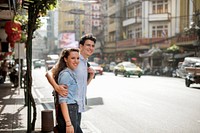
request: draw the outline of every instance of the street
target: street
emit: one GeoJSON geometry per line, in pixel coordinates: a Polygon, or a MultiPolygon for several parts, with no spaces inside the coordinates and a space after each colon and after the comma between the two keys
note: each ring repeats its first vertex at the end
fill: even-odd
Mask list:
{"type": "MultiPolygon", "coordinates": [[[[115,77],[113,73],[105,73],[101,76],[98,74],[88,87],[87,94],[87,110],[82,117],[82,122],[94,132],[107,133],[200,133],[200,99],[199,101],[200,93],[200,85],[193,85],[189,88],[185,86],[184,79],[179,78],[165,77],[149,76],[143,75],[140,79],[136,76],[131,76],[130,78],[126,78],[120,75],[115,77]]],[[[51,93],[53,89],[52,88],[45,77],[45,68],[33,69],[34,91],[36,93],[41,104],[46,109],[53,109],[53,98],[51,93]]]]}

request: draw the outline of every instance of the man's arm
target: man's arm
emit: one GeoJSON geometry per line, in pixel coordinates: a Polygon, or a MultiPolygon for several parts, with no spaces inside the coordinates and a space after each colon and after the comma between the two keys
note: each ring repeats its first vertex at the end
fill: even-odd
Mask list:
{"type": "Polygon", "coordinates": [[[62,96],[67,96],[68,92],[66,88],[68,87],[64,85],[58,85],[55,80],[54,78],[54,74],[53,73],[55,72],[55,68],[53,67],[51,70],[47,71],[46,75],[45,75],[48,81],[52,86],[56,92],[62,96]]]}

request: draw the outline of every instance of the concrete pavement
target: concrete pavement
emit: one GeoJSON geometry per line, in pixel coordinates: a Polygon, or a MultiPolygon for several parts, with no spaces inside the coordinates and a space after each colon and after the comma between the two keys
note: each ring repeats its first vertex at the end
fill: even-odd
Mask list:
{"type": "MultiPolygon", "coordinates": [[[[25,106],[25,98],[24,89],[22,88],[13,88],[12,85],[8,79],[4,84],[0,84],[0,132],[5,133],[26,133],[27,129],[27,106],[25,106]]],[[[37,117],[36,121],[35,130],[36,133],[40,133],[42,131],[41,127],[41,113],[44,109],[44,108],[37,98],[34,100],[36,101],[37,113],[37,117]]],[[[97,132],[93,130],[87,122],[82,122],[82,128],[84,133],[95,133],[97,132]]],[[[55,113],[53,109],[53,118],[55,122],[55,113]]],[[[33,92],[33,97],[35,98],[36,96],[33,92]]]]}

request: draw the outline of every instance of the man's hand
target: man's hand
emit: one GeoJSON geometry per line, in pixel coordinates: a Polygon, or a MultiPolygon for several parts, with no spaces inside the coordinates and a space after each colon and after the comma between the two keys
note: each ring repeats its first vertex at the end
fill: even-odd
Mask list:
{"type": "Polygon", "coordinates": [[[58,94],[64,97],[68,95],[68,86],[64,85],[58,85],[55,89],[58,94]]]}

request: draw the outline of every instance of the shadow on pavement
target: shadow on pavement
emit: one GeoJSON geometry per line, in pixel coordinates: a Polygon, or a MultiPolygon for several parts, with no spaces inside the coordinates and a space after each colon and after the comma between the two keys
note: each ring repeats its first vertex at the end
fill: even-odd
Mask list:
{"type": "Polygon", "coordinates": [[[103,99],[100,97],[96,97],[98,98],[88,98],[87,101],[87,106],[92,106],[99,105],[103,105],[104,103],[103,104],[103,99]]]}
{"type": "MultiPolygon", "coordinates": [[[[6,132],[4,133],[11,132],[15,132],[13,131],[9,131],[15,129],[24,128],[22,125],[23,118],[22,117],[20,113],[25,108],[24,103],[24,99],[19,97],[15,97],[17,94],[17,88],[12,88],[11,84],[9,83],[3,83],[5,84],[0,84],[0,132],[6,132]]],[[[17,132],[21,133],[18,131],[17,131],[17,132]]]]}

